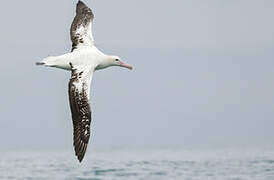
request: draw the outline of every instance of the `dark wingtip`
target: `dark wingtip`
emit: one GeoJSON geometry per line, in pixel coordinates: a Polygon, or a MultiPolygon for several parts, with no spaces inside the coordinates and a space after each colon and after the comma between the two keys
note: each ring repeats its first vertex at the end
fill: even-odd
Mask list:
{"type": "Polygon", "coordinates": [[[84,158],[84,154],[79,153],[79,154],[76,153],[77,158],[80,164],[82,162],[84,158]]]}
{"type": "Polygon", "coordinates": [[[85,3],[84,3],[80,0],[79,0],[77,4],[76,11],[78,13],[80,13],[81,12],[83,8],[87,7],[85,3]]]}
{"type": "Polygon", "coordinates": [[[77,8],[80,7],[81,8],[86,6],[86,4],[80,0],[79,0],[77,4],[77,8]]]}
{"type": "Polygon", "coordinates": [[[85,156],[86,149],[87,145],[81,146],[80,144],[77,146],[74,145],[75,154],[80,164],[82,162],[85,156]]]}
{"type": "Polygon", "coordinates": [[[81,163],[83,159],[83,157],[78,156],[79,163],[81,163]]]}

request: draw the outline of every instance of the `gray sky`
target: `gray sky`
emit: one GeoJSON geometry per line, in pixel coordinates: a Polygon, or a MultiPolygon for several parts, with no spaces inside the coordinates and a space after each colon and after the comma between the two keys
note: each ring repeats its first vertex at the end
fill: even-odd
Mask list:
{"type": "MultiPolygon", "coordinates": [[[[253,146],[274,145],[274,85],[273,81],[274,73],[274,1],[270,0],[173,0],[169,1],[157,0],[117,0],[113,1],[93,0],[85,1],[95,12],[94,34],[97,46],[105,53],[118,55],[127,62],[134,65],[134,72],[116,68],[106,69],[95,74],[92,85],[93,134],[90,147],[156,147],[179,146],[183,147],[194,146],[253,146]]],[[[76,1],[60,0],[37,1],[36,0],[21,1],[5,1],[1,2],[0,11],[1,69],[0,74],[2,85],[0,96],[0,135],[1,149],[72,148],[72,124],[68,101],[67,89],[70,73],[61,70],[35,67],[33,63],[49,55],[59,55],[70,51],[69,27],[75,14],[76,1]]]]}

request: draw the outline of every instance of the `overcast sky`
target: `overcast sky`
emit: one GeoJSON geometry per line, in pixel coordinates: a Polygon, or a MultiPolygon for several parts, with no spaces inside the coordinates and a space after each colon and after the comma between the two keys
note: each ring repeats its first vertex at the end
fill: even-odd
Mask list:
{"type": "MultiPolygon", "coordinates": [[[[134,66],[134,71],[116,68],[111,68],[95,73],[91,88],[93,119],[92,127],[93,133],[89,147],[156,147],[227,146],[257,146],[274,145],[274,22],[274,0],[268,0],[133,0],[117,0],[113,1],[99,0],[85,0],[95,13],[94,34],[96,44],[103,52],[120,56],[124,60],[134,66]]],[[[34,149],[41,148],[52,149],[59,148],[72,149],[72,123],[68,100],[67,90],[70,73],[62,70],[37,67],[33,63],[49,55],[59,55],[70,51],[69,27],[75,14],[75,5],[77,1],[59,0],[38,1],[34,0],[24,1],[2,1],[0,8],[0,19],[1,23],[0,36],[1,43],[0,64],[1,68],[0,113],[0,149],[34,149]]]]}

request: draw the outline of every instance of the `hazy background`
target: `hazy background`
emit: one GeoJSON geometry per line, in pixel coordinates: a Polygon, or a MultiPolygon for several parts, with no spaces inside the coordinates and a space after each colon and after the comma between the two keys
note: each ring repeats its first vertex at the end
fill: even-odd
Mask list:
{"type": "MultiPolygon", "coordinates": [[[[103,52],[118,55],[125,61],[135,66],[133,72],[124,69],[112,68],[95,73],[92,85],[93,134],[90,143],[92,148],[127,147],[167,147],[220,146],[224,147],[241,146],[263,146],[274,145],[274,85],[273,81],[274,73],[274,0],[151,0],[117,0],[113,1],[97,0],[84,0],[93,10],[95,15],[94,32],[96,44],[103,52]]],[[[0,149],[72,149],[72,124],[68,101],[67,89],[70,73],[61,70],[36,67],[33,63],[49,55],[59,55],[70,51],[69,27],[75,14],[76,0],[50,0],[44,1],[26,0],[24,1],[2,1],[0,8],[0,19],[1,23],[0,36],[1,43],[0,64],[1,89],[0,98],[0,149]]]]}

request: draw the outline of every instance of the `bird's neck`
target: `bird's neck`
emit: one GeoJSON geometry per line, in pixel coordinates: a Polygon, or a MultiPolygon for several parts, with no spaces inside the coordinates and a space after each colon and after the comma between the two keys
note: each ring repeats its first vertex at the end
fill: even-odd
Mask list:
{"type": "Polygon", "coordinates": [[[111,66],[110,61],[110,57],[111,56],[107,55],[104,54],[100,62],[95,69],[95,70],[99,70],[107,68],[111,66]]]}

